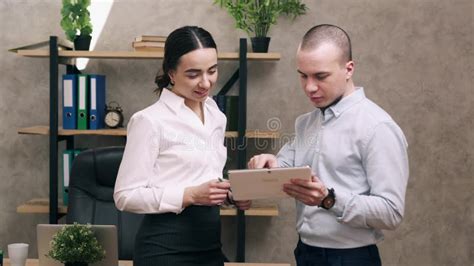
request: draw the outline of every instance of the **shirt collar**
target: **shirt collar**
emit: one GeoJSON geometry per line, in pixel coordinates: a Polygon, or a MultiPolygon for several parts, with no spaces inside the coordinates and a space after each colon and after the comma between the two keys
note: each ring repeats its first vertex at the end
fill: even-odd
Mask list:
{"type": "Polygon", "coordinates": [[[344,97],[336,104],[328,108],[333,114],[336,118],[340,116],[343,112],[347,110],[360,101],[366,98],[363,87],[356,87],[354,91],[350,94],[348,96],[344,97]]]}
{"type": "MultiPolygon", "coordinates": [[[[183,97],[177,95],[170,90],[163,87],[160,97],[159,101],[161,101],[166,105],[172,110],[176,112],[183,108],[189,108],[185,105],[184,101],[183,97]]],[[[208,96],[204,102],[204,106],[206,106],[209,102],[210,98],[208,96]]]]}

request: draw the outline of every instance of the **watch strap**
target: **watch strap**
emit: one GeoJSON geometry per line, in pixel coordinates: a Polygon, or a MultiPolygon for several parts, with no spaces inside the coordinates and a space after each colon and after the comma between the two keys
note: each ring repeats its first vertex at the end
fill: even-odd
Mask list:
{"type": "Polygon", "coordinates": [[[333,188],[329,188],[331,189],[328,189],[328,195],[322,200],[320,205],[318,206],[320,207],[327,210],[331,209],[334,205],[336,200],[336,197],[335,192],[333,188]]]}

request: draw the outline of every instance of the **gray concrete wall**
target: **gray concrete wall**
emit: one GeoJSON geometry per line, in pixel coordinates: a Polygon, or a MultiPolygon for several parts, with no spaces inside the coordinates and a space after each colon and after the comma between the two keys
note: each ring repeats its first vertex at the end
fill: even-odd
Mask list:
{"type": "MultiPolygon", "coordinates": [[[[469,0],[441,1],[344,0],[340,1],[306,0],[309,10],[307,15],[293,22],[283,18],[270,31],[272,41],[269,50],[282,53],[280,62],[253,62],[249,64],[248,97],[248,128],[266,129],[268,120],[278,117],[282,134],[292,134],[294,118],[312,109],[299,86],[295,66],[294,55],[300,38],[309,27],[321,23],[334,23],[346,29],[352,37],[354,58],[356,63],[355,83],[365,87],[368,96],[388,111],[401,126],[408,138],[411,175],[407,192],[405,220],[398,230],[386,233],[386,239],[379,245],[384,265],[470,265],[474,264],[473,201],[473,85],[473,2],[469,0]]],[[[8,48],[47,39],[49,35],[64,36],[60,26],[60,1],[46,0],[1,0],[0,6],[0,248],[5,250],[8,242],[27,242],[31,244],[30,257],[36,257],[35,224],[48,222],[47,215],[16,214],[16,206],[27,199],[48,196],[48,138],[44,136],[25,136],[16,134],[16,128],[48,123],[48,60],[25,58],[6,52],[8,48]]],[[[206,28],[214,35],[220,51],[238,51],[238,37],[246,37],[243,32],[234,28],[232,19],[226,12],[213,5],[211,0],[139,0],[131,1],[119,0],[114,3],[97,46],[97,50],[130,50],[133,37],[143,34],[167,34],[176,27],[194,24],[206,28]]],[[[161,62],[157,60],[91,60],[86,72],[106,74],[108,81],[107,99],[119,101],[124,108],[126,117],[154,101],[152,92],[154,76],[161,62]]],[[[272,218],[247,218],[247,260],[254,262],[294,262],[292,252],[297,239],[295,232],[294,201],[284,200],[279,202],[280,216],[272,218]]],[[[235,219],[223,218],[223,242],[226,253],[233,259],[235,242],[235,219]]],[[[80,137],[77,144],[84,147],[121,143],[109,138],[80,137]]],[[[220,87],[238,65],[234,62],[220,62],[220,87]]]]}

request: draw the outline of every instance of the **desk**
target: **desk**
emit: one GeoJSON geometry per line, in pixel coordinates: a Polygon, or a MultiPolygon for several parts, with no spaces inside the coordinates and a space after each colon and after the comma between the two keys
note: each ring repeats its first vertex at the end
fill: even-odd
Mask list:
{"type": "MultiPolygon", "coordinates": [[[[230,263],[225,263],[225,266],[290,266],[290,264],[284,263],[283,264],[277,263],[234,263],[228,262],[230,263]]],[[[38,259],[28,259],[26,265],[27,266],[38,266],[38,259]]],[[[119,266],[133,266],[133,262],[131,261],[119,261],[119,266]]],[[[3,262],[4,262],[4,266],[10,266],[9,258],[5,258],[3,262]]]]}

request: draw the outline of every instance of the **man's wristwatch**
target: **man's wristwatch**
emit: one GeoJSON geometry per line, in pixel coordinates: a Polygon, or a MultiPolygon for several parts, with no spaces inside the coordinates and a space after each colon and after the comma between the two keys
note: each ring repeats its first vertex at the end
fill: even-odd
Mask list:
{"type": "Polygon", "coordinates": [[[333,188],[329,188],[331,189],[328,189],[328,195],[322,200],[320,205],[318,206],[324,209],[328,210],[334,206],[336,198],[334,189],[333,188]]]}

